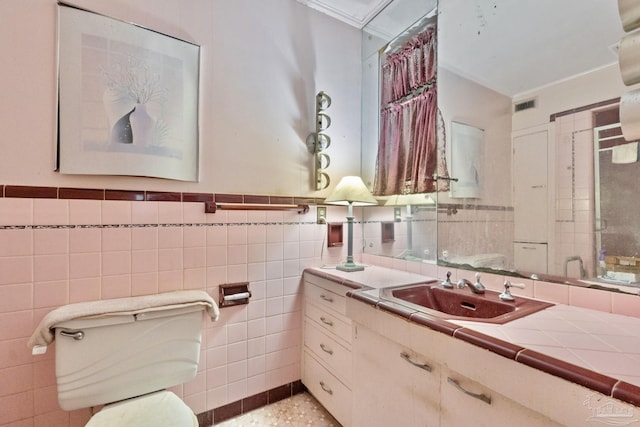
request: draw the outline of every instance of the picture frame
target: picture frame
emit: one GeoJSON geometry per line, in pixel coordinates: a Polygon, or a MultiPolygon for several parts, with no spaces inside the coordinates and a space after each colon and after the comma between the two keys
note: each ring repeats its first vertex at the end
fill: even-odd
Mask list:
{"type": "Polygon", "coordinates": [[[62,174],[119,175],[152,177],[186,181],[198,181],[199,144],[198,107],[200,47],[192,43],[139,26],[59,2],[58,7],[58,128],[56,168],[62,174]]]}
{"type": "Polygon", "coordinates": [[[453,198],[481,198],[481,193],[484,137],[484,130],[476,127],[461,123],[451,121],[451,176],[457,178],[457,181],[452,181],[450,187],[450,196],[453,198]]]}

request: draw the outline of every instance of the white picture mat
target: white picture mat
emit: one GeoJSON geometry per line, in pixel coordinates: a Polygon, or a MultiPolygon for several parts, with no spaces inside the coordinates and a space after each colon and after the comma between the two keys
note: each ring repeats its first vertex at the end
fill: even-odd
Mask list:
{"type": "Polygon", "coordinates": [[[190,181],[198,181],[198,108],[199,46],[137,26],[93,13],[63,5],[58,5],[58,57],[59,73],[58,90],[59,128],[57,165],[61,173],[70,174],[124,175],[154,177],[190,181]]]}
{"type": "Polygon", "coordinates": [[[451,122],[451,176],[458,179],[451,182],[451,197],[456,198],[477,198],[481,197],[482,168],[483,160],[484,130],[468,125],[456,122],[451,122]]]}

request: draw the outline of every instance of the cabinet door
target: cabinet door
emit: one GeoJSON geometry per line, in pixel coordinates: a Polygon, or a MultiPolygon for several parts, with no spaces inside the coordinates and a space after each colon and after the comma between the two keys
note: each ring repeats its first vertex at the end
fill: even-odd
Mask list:
{"type": "Polygon", "coordinates": [[[311,393],[340,423],[343,427],[356,426],[359,424],[353,424],[351,420],[352,404],[352,394],[348,387],[346,386],[319,362],[309,350],[305,349],[303,353],[304,361],[302,375],[302,381],[311,393]]]}
{"type": "Polygon", "coordinates": [[[351,386],[352,374],[352,355],[350,349],[346,348],[338,342],[325,333],[311,321],[305,319],[304,324],[304,346],[314,353],[317,359],[321,360],[327,366],[329,370],[348,386],[351,386]]]}
{"type": "Polygon", "coordinates": [[[514,266],[516,270],[540,273],[548,273],[547,260],[547,243],[514,242],[514,266]]]}
{"type": "Polygon", "coordinates": [[[515,425],[519,427],[548,427],[561,426],[548,418],[525,407],[508,398],[497,393],[480,384],[452,371],[442,372],[441,401],[441,427],[459,427],[463,426],[488,427],[515,425]]]}
{"type": "Polygon", "coordinates": [[[439,404],[440,368],[425,357],[358,325],[354,334],[353,349],[354,360],[353,411],[353,426],[402,426],[439,427],[439,404]]]}

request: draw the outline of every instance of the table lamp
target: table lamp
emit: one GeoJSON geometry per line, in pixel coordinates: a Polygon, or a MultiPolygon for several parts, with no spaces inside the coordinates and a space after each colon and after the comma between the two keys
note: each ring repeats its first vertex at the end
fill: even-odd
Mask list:
{"type": "Polygon", "coordinates": [[[399,195],[393,195],[385,204],[385,206],[406,206],[407,236],[407,249],[404,258],[412,260],[418,259],[413,255],[412,234],[412,211],[411,207],[415,205],[435,205],[435,201],[427,194],[401,194],[399,195]]]}
{"type": "Polygon", "coordinates": [[[345,176],[340,181],[329,196],[325,200],[326,204],[344,205],[348,206],[347,225],[347,261],[343,264],[339,264],[336,269],[349,272],[364,270],[364,266],[355,264],[353,260],[353,206],[366,206],[375,205],[379,204],[366,187],[360,176],[345,176]]]}

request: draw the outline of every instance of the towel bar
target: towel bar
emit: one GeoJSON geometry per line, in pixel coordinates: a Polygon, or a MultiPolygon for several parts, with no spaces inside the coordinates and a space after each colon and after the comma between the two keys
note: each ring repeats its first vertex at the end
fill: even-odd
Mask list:
{"type": "Polygon", "coordinates": [[[240,203],[236,204],[219,203],[211,202],[205,202],[205,213],[216,213],[217,209],[228,210],[253,210],[276,211],[285,211],[294,210],[301,214],[309,212],[309,205],[305,204],[290,205],[276,204],[244,204],[240,203]]]}

